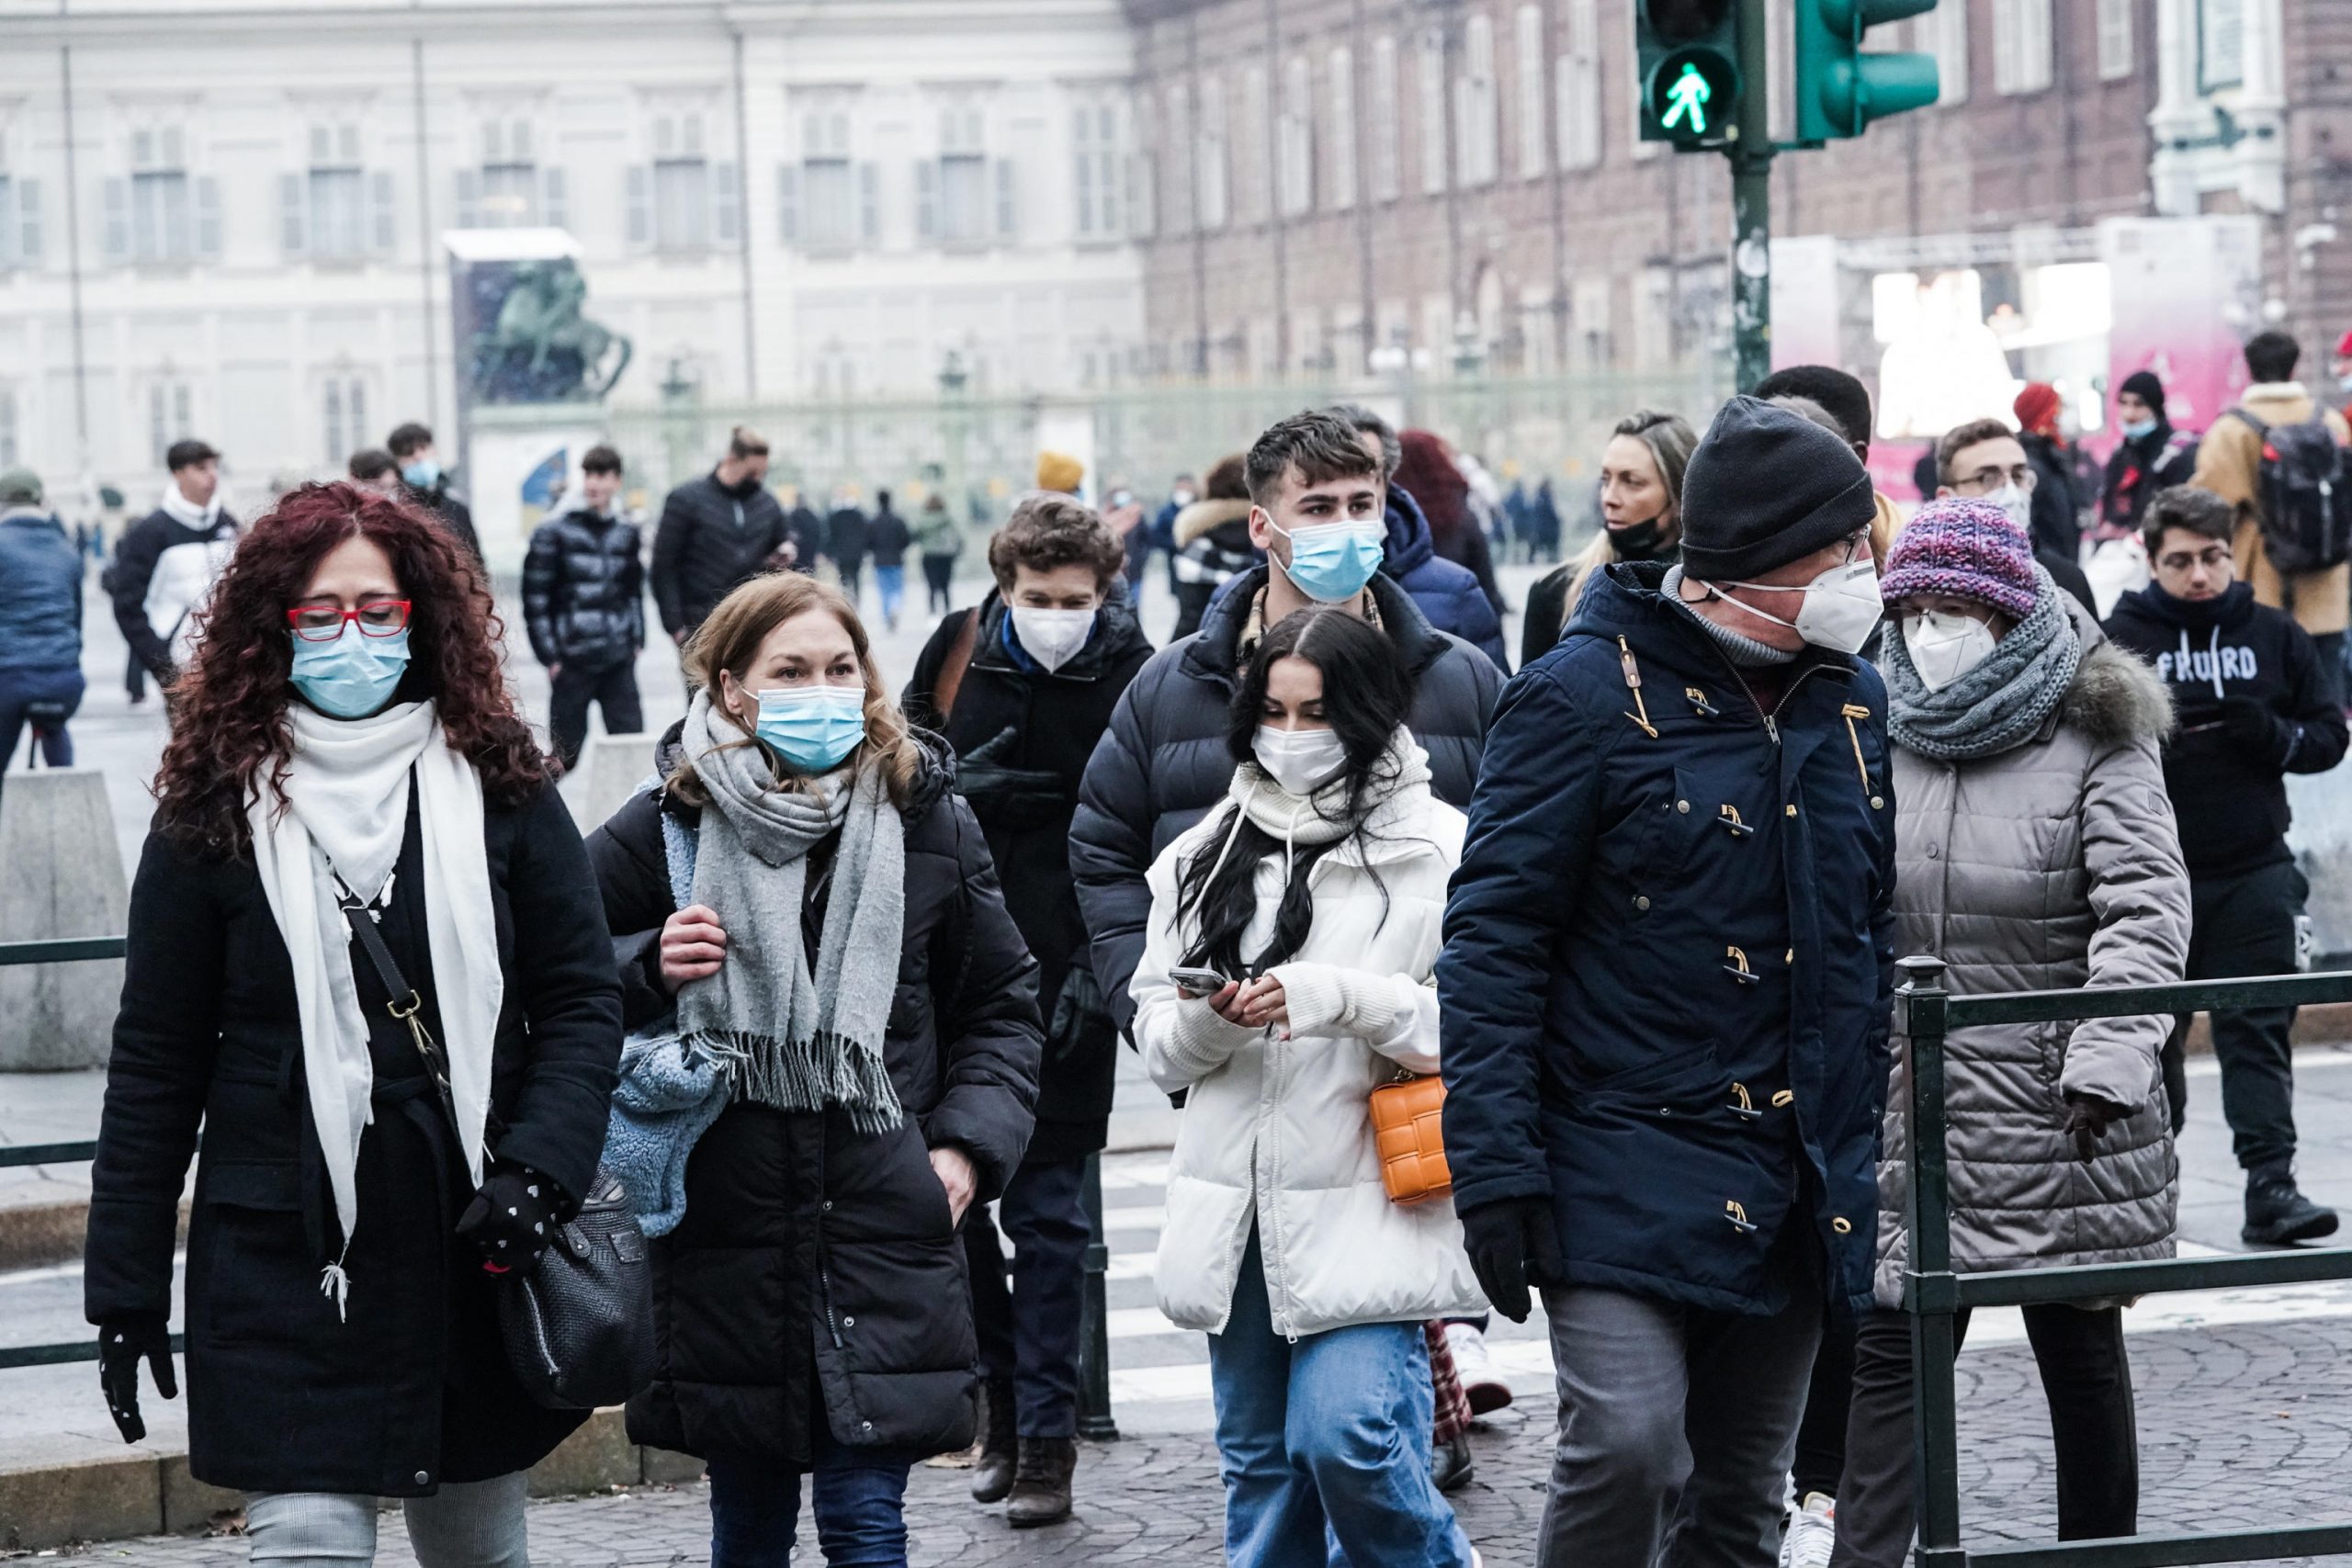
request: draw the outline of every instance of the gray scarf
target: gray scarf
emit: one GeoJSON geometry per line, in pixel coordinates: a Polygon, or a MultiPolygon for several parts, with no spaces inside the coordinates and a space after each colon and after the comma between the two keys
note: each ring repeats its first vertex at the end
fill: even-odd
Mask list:
{"type": "Polygon", "coordinates": [[[684,1040],[733,1062],[739,1097],[786,1111],[844,1110],[856,1131],[871,1134],[897,1127],[903,1115],[884,1060],[885,1029],[899,971],[904,919],[905,829],[876,768],[849,765],[808,781],[807,791],[779,789],[766,751],[726,720],[716,721],[707,694],[696,694],[684,726],[682,744],[711,802],[702,814],[692,886],[694,901],[712,908],[728,936],[726,955],[717,974],[684,987],[679,997],[679,1032],[684,1040]],[[804,947],[803,920],[809,850],[836,829],[840,838],[813,969],[804,947]]]}
{"type": "Polygon", "coordinates": [[[1742,668],[1771,668],[1792,663],[1798,656],[1795,650],[1784,650],[1747,637],[1702,615],[1679,592],[1685,576],[1684,570],[1679,562],[1668,570],[1659,588],[1665,601],[1686,619],[1694,624],[1720,647],[1734,665],[1742,668]]]}
{"type": "Polygon", "coordinates": [[[2071,686],[2083,649],[2065,598],[2046,570],[2036,564],[2037,597],[2034,611],[2000,638],[1989,657],[1939,691],[1928,692],[1912,663],[1900,629],[1892,626],[1883,641],[1880,667],[1889,691],[1889,731],[1893,740],[1921,756],[1942,761],[1969,761],[1995,755],[2024,743],[2039,731],[2071,686]]]}

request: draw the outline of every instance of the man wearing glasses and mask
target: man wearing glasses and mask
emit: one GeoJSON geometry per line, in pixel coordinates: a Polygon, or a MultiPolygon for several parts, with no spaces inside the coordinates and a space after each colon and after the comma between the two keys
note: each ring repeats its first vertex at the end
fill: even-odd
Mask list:
{"type": "Polygon", "coordinates": [[[2018,435],[1998,419],[1986,419],[1962,424],[1946,433],[1938,445],[1938,497],[1961,496],[1984,500],[2002,508],[2012,522],[2034,542],[2035,558],[2059,585],[2096,617],[2098,609],[2088,580],[2076,560],[2050,547],[2033,526],[2032,513],[2040,475],[2018,435]]]}
{"type": "MultiPolygon", "coordinates": [[[[2281,975],[2298,967],[2297,933],[2308,886],[2286,846],[2290,813],[2282,775],[2327,772],[2346,754],[2347,726],[2314,639],[2284,611],[2257,603],[2252,586],[2238,579],[2233,547],[2237,515],[2229,502],[2211,491],[2182,485],[2156,495],[2143,522],[2154,581],[2120,599],[2106,629],[2115,643],[2149,660],[2172,691],[2180,725],[2165,756],[2165,772],[2191,884],[2193,925],[2187,979],[2281,975]]],[[[2326,1236],[2337,1229],[2337,1214],[2305,1199],[2295,1183],[2290,1039],[2294,1009],[2214,1011],[2211,1021],[2225,1114],[2247,1183],[2243,1239],[2252,1245],[2279,1245],[2326,1236]]],[[[2184,1018],[2178,1021],[2163,1059],[2176,1133],[2185,1118],[2184,1018]]]]}

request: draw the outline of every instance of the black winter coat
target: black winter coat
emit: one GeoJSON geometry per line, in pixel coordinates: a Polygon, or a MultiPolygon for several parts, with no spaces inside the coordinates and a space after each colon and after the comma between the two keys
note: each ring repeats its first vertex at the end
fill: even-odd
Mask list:
{"type": "MultiPolygon", "coordinates": [[[[1131,1024],[1135,1007],[1128,987],[1143,950],[1151,898],[1145,874],[1160,852],[1224,798],[1237,765],[1227,746],[1230,706],[1239,683],[1238,644],[1269,570],[1261,566],[1227,584],[1209,607],[1198,632],[1155,653],[1121,698],[1084,775],[1069,847],[1070,865],[1091,941],[1095,975],[1122,1029],[1131,1024]]],[[[1477,777],[1488,716],[1504,680],[1493,661],[1468,642],[1432,628],[1405,588],[1383,574],[1369,584],[1380,619],[1417,687],[1409,728],[1429,754],[1433,793],[1451,805],[1466,806],[1477,777]]]]}
{"type": "Polygon", "coordinates": [[[644,645],[643,575],[639,528],[616,518],[574,510],[540,524],[533,532],[524,568],[523,582],[526,626],[534,653],[542,664],[570,664],[584,670],[602,670],[630,662],[644,645]]]}
{"type": "Polygon", "coordinates": [[[219,542],[235,540],[238,521],[223,508],[209,529],[190,528],[160,508],[125,529],[117,545],[114,560],[102,581],[111,599],[117,623],[136,660],[153,675],[166,682],[173,674],[172,643],[179,624],[178,616],[161,626],[150,624],[147,601],[156,571],[165,554],[184,548],[204,552],[219,542]]]}
{"type": "MultiPolygon", "coordinates": [[[[322,1268],[340,1250],[334,1210],[308,1106],[295,988],[288,953],[252,859],[209,856],[151,832],[131,897],[128,959],[93,1177],[84,1287],[93,1323],[170,1310],[176,1206],[202,1120],[186,1284],[190,1469],[198,1480],[238,1490],[414,1496],[536,1464],[585,1417],[534,1405],[513,1379],[496,1328],[493,1282],[452,1229],[472,1193],[442,1110],[405,1032],[382,1013],[383,992],[363,951],[353,948],[353,974],[376,1031],[374,1111],[357,1164],[358,1222],[349,1242],[347,1322],[321,1291],[322,1268]]],[[[549,1175],[571,1195],[587,1192],[602,1150],[621,1040],[621,1000],[594,886],[569,810],[551,786],[517,807],[487,809],[485,837],[505,993],[493,1054],[492,1108],[508,1130],[490,1152],[549,1175]]],[[[424,926],[421,840],[413,814],[382,929],[404,977],[423,994],[427,1024],[442,1038],[424,926]]]]}
{"type": "Polygon", "coordinates": [[[2030,506],[2031,530],[2036,547],[2075,561],[2078,557],[2083,504],[2077,493],[2071,455],[2051,437],[2026,433],[2018,438],[2038,478],[2030,506]]]}
{"type": "Polygon", "coordinates": [[[788,536],[784,511],[774,496],[754,480],[731,489],[721,484],[714,472],[679,485],[667,497],[653,544],[650,577],[663,628],[674,636],[692,633],[732,589],[763,571],[788,536]]]}
{"type": "Polygon", "coordinates": [[[2177,431],[2160,417],[2155,429],[2143,438],[2120,440],[2105,465],[2099,520],[2108,526],[2137,533],[2151,500],[2163,490],[2189,482],[2195,471],[2199,444],[2192,434],[2177,431]]]}
{"type": "MultiPolygon", "coordinates": [[[[1040,1044],[1035,965],[1007,914],[980,828],[952,790],[952,768],[933,767],[906,814],[906,909],[897,992],[887,1027],[885,1056],[908,1121],[879,1136],[855,1134],[840,1112],[786,1112],[743,1101],[730,1105],[698,1142],[687,1166],[685,1218],[653,1247],[661,1366],[654,1385],[628,1407],[630,1439],[707,1457],[722,1455],[805,1470],[813,1461],[820,1422],[833,1444],[902,1461],[969,1443],[977,1351],[963,1247],[927,1150],[955,1145],[971,1157],[979,1203],[996,1198],[1021,1160],[1031,1129],[1040,1044]]],[[[588,840],[622,973],[627,1017],[632,1029],[654,1022],[673,1007],[658,976],[660,927],[675,910],[664,833],[698,829],[700,812],[665,790],[636,795],[588,840]]],[[[811,874],[810,938],[821,920],[824,875],[811,874]]],[[[678,759],[675,726],[656,752],[665,777],[678,759]]]]}
{"type": "Polygon", "coordinates": [[[2120,596],[2105,628],[2111,640],[2148,660],[2172,694],[2178,723],[2163,756],[2166,785],[2177,816],[2184,861],[2193,878],[2237,875],[2291,859],[2285,837],[2292,820],[2282,775],[2329,772],[2347,750],[2346,717],[2313,639],[2286,612],[2258,604],[2249,584],[2237,581],[2213,601],[2177,600],[2155,584],[2120,596]],[[2272,718],[2271,733],[2250,743],[2233,739],[2222,723],[2225,701],[2251,698],[2272,718]]]}
{"type": "Polygon", "coordinates": [[[1867,663],[1810,650],[1768,722],[1715,643],[1657,593],[1663,565],[1616,563],[1581,594],[1561,642],[1510,682],[1494,719],[1438,958],[1445,1144],[1460,1211],[1502,1201],[1549,1198],[1568,1280],[1737,1314],[1778,1312],[1775,1238],[1793,1224],[1817,1235],[1827,1300],[1844,1314],[1871,1306],[1893,970],[1895,817],[1883,681],[1867,663]],[[1639,666],[1644,705],[1631,701],[1621,639],[1639,666]]]}
{"type": "Polygon", "coordinates": [[[894,512],[883,509],[875,514],[869,525],[868,540],[872,559],[878,566],[901,566],[911,541],[910,532],[905,521],[894,512]]]}
{"type": "Polygon", "coordinates": [[[836,508],[826,519],[827,554],[844,571],[854,571],[865,560],[869,551],[870,525],[865,513],[854,507],[836,508]]]}
{"type": "Polygon", "coordinates": [[[403,484],[402,489],[405,499],[441,523],[479,567],[481,559],[478,534],[469,504],[447,489],[445,483],[437,482],[433,488],[422,489],[403,484]]]}
{"type": "Polygon", "coordinates": [[[1117,701],[1154,650],[1121,596],[1104,604],[1086,647],[1051,673],[1012,654],[1004,644],[1010,615],[994,590],[978,609],[954,612],[944,618],[918,660],[902,705],[917,722],[941,731],[960,758],[957,786],[980,823],[1004,888],[1006,906],[1039,966],[1039,1011],[1047,1026],[1031,1159],[1074,1159],[1103,1148],[1114,1094],[1117,1034],[1094,981],[1085,930],[1069,870],[1069,836],[1081,777],[1117,701]],[[951,716],[943,722],[933,701],[942,670],[958,634],[975,614],[981,626],[951,716]]]}

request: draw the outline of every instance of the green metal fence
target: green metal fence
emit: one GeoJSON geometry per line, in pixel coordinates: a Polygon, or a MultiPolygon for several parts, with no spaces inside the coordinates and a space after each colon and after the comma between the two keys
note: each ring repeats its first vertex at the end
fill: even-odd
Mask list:
{"type": "MultiPolygon", "coordinates": [[[[122,936],[0,943],[0,967],[28,964],[121,958],[126,954],[126,941],[122,936]]],[[[96,1360],[98,1353],[95,1335],[73,1341],[26,1346],[0,1347],[0,1370],[96,1360]]],[[[97,1148],[94,1141],[0,1146],[0,1168],[84,1163],[94,1158],[97,1148]]],[[[182,1336],[172,1336],[174,1352],[182,1348],[182,1336]]]]}
{"type": "Polygon", "coordinates": [[[1944,990],[1946,965],[1933,956],[1903,959],[1895,1023],[1911,1055],[1910,1268],[1905,1284],[1905,1308],[1911,1314],[1918,1485],[1918,1568],[1965,1568],[1972,1562],[2011,1568],[2154,1568],[2352,1551],[2352,1519],[2259,1529],[1963,1549],[1961,1539],[1954,1367],[1956,1314],[1967,1309],[2217,1289],[2269,1286],[2352,1278],[2352,1248],[2291,1250],[2217,1258],[1955,1274],[1951,1260],[1944,1043],[1950,1031],[1969,1027],[2352,1001],[2352,972],[2240,980],[1956,997],[1944,990]]]}

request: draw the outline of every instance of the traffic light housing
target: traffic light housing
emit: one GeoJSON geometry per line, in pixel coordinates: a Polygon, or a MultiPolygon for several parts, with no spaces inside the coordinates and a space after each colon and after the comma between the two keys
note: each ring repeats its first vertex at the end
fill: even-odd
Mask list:
{"type": "Polygon", "coordinates": [[[1871,121],[1935,103],[1940,94],[1936,58],[1924,52],[1865,53],[1860,47],[1868,28],[1932,11],[1937,0],[1795,0],[1794,71],[1797,140],[1807,143],[1860,136],[1871,121]]]}
{"type": "Polygon", "coordinates": [[[1736,0],[1636,0],[1635,25],[1641,140],[1668,141],[1683,148],[1721,148],[1732,142],[1742,85],[1737,63],[1738,7],[1736,0]]]}

